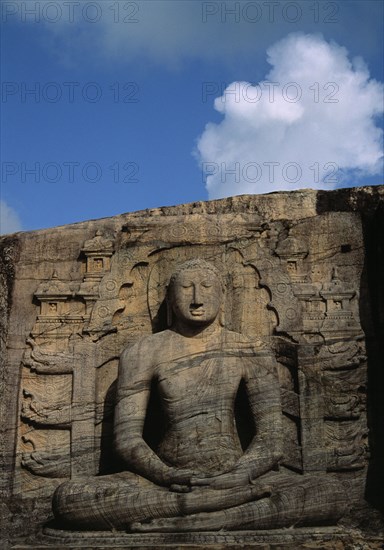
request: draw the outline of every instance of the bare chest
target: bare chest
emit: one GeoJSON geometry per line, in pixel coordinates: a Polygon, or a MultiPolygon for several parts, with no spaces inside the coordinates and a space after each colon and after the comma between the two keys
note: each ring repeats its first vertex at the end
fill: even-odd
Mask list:
{"type": "Polygon", "coordinates": [[[232,402],[236,395],[242,376],[242,367],[240,359],[227,354],[207,353],[172,361],[159,365],[157,369],[157,378],[160,392],[169,404],[188,401],[192,403],[219,403],[232,402]]]}

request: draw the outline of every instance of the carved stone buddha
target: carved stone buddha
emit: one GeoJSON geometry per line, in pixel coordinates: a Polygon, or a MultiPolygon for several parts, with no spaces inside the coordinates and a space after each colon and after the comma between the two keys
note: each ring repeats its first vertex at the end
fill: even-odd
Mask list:
{"type": "Polygon", "coordinates": [[[214,266],[203,260],[191,260],[181,265],[172,276],[168,288],[167,301],[172,320],[170,328],[142,339],[122,352],[120,359],[114,426],[115,450],[124,465],[124,471],[105,476],[67,481],[56,490],[53,501],[54,516],[69,529],[145,531],[174,531],[264,529],[335,522],[344,514],[347,500],[343,484],[331,476],[302,475],[278,469],[283,454],[282,415],[276,361],[270,350],[256,346],[241,334],[224,329],[221,322],[221,309],[223,290],[220,275],[214,266]],[[154,450],[142,437],[151,392],[155,384],[159,395],[165,419],[164,434],[154,450]],[[240,385],[244,388],[254,434],[244,449],[238,432],[235,416],[235,401],[240,385]]]}

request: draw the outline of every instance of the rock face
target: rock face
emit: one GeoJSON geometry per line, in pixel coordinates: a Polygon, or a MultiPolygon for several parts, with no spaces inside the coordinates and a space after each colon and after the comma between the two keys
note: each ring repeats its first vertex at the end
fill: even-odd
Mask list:
{"type": "MultiPolygon", "coordinates": [[[[326,192],[304,191],[240,197],[139,212],[51,229],[8,236],[1,239],[1,296],[0,301],[1,361],[1,515],[6,540],[15,545],[18,537],[44,537],[42,544],[54,546],[80,544],[92,546],[181,543],[197,545],[235,543],[274,548],[321,540],[323,548],[350,548],[352,538],[365,537],[373,547],[382,530],[384,442],[382,419],[384,415],[384,187],[369,187],[326,192]],[[182,335],[174,323],[180,309],[165,300],[170,277],[180,265],[193,259],[204,260],[220,273],[224,293],[212,319],[226,336],[223,348],[244,359],[249,341],[256,359],[260,353],[272,358],[280,400],[265,425],[256,409],[272,386],[262,383],[259,368],[258,397],[252,403],[252,390],[239,383],[249,375],[243,374],[234,388],[231,435],[235,426],[241,455],[248,456],[255,445],[265,469],[254,470],[253,486],[269,473],[280,481],[267,490],[255,489],[253,501],[266,502],[283,491],[278,487],[290,487],[291,509],[302,509],[285,524],[273,517],[265,523],[246,522],[240,512],[222,528],[239,533],[224,540],[221,523],[210,515],[242,504],[234,497],[238,488],[206,511],[192,489],[197,506],[175,515],[185,519],[148,527],[151,514],[144,518],[144,529],[122,522],[123,530],[150,530],[152,534],[125,534],[118,540],[105,533],[76,535],[77,519],[40,530],[52,517],[52,495],[68,479],[79,487],[134,471],[167,491],[182,495],[184,490],[151,478],[150,468],[145,472],[122,451],[116,452],[118,404],[123,402],[121,370],[130,372],[127,383],[144,370],[145,356],[162,357],[163,363],[175,361],[175,353],[163,350],[183,349],[164,335],[182,335]],[[294,525],[298,526],[288,535],[278,532],[258,534],[258,530],[294,525]],[[307,487],[306,503],[299,507],[297,488],[307,487]],[[128,353],[130,366],[117,367],[124,348],[128,353]],[[145,352],[135,346],[147,336],[145,352]],[[316,526],[325,522],[339,526],[320,529],[316,526]],[[211,531],[204,541],[196,532],[211,531]],[[190,516],[204,511],[200,522],[190,516]]],[[[195,333],[189,335],[186,372],[172,389],[172,399],[187,396],[184,413],[160,406],[170,387],[157,389],[153,377],[147,377],[149,401],[142,404],[143,437],[148,450],[177,470],[186,456],[199,462],[197,476],[213,475],[230,469],[231,455],[217,452],[212,431],[210,462],[200,447],[205,436],[192,436],[200,427],[191,424],[191,417],[206,413],[205,431],[210,429],[210,418],[194,385],[192,359],[196,353],[211,353],[211,348],[200,348],[195,333]],[[176,451],[162,433],[183,422],[176,414],[189,416],[183,436],[188,448],[176,451]]],[[[187,298],[195,305],[191,323],[205,313],[212,292],[204,298],[187,298]]],[[[227,389],[233,377],[224,373],[211,386],[223,383],[227,389]]],[[[227,351],[218,356],[226,367],[230,363],[227,351]]],[[[243,366],[234,361],[232,372],[243,372],[243,366]]],[[[38,539],[29,539],[25,545],[36,548],[38,539]]],[[[87,528],[99,528],[88,521],[87,528]]]]}

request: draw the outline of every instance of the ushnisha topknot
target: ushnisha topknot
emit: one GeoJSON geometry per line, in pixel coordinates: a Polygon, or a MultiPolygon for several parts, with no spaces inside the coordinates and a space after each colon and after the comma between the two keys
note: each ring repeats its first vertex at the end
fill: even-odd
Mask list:
{"type": "Polygon", "coordinates": [[[203,259],[192,259],[184,262],[178,265],[171,276],[169,282],[167,289],[169,293],[176,280],[181,273],[186,270],[199,268],[202,269],[207,270],[214,274],[220,282],[223,291],[224,289],[223,281],[219,271],[213,264],[203,259]]]}

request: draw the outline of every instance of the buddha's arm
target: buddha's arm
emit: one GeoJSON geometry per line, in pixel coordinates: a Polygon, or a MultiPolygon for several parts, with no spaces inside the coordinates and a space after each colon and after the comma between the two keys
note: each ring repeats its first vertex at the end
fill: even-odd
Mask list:
{"type": "Polygon", "coordinates": [[[153,368],[148,357],[150,353],[147,348],[142,350],[140,345],[135,345],[122,353],[119,365],[117,396],[115,411],[114,430],[115,449],[120,458],[124,461],[127,468],[160,485],[170,485],[174,483],[181,483],[193,473],[185,471],[177,471],[163,463],[160,459],[145,442],[142,436],[147,407],[150,395],[150,390],[153,373],[153,368]]]}
{"type": "Polygon", "coordinates": [[[276,362],[272,355],[263,354],[256,357],[248,362],[244,378],[246,385],[248,397],[254,419],[256,434],[242,457],[238,461],[236,469],[245,469],[252,479],[258,477],[276,467],[283,454],[282,423],[282,412],[280,394],[280,387],[277,373],[276,362]]]}
{"type": "Polygon", "coordinates": [[[207,485],[215,489],[223,489],[245,485],[261,476],[265,473],[276,467],[282,455],[282,413],[280,397],[280,388],[278,379],[275,359],[271,356],[265,354],[249,358],[244,361],[245,365],[243,376],[246,386],[250,406],[254,419],[256,433],[247,449],[235,465],[232,470],[217,476],[207,477],[196,476],[192,478],[192,485],[197,486],[207,485]]]}

